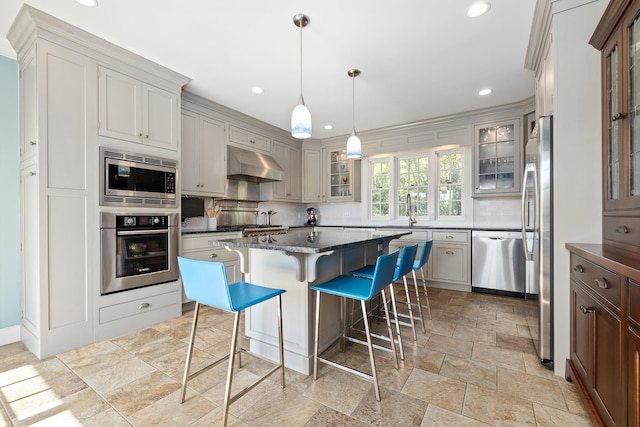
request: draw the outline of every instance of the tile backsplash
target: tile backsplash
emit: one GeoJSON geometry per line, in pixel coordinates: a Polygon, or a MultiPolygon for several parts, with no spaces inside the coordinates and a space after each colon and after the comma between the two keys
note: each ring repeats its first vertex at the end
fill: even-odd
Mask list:
{"type": "Polygon", "coordinates": [[[478,198],[474,199],[474,219],[473,221],[474,227],[488,227],[511,228],[520,228],[521,224],[521,201],[520,197],[503,197],[499,198],[478,198]]]}

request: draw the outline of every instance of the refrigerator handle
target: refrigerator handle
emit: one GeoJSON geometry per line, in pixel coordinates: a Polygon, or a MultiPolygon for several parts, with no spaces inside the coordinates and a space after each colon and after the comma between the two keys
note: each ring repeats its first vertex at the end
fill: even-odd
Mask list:
{"type": "Polygon", "coordinates": [[[521,217],[523,248],[525,260],[529,261],[533,260],[533,240],[531,250],[529,247],[526,232],[526,216],[528,212],[528,207],[527,186],[529,179],[533,179],[534,195],[534,232],[537,222],[537,213],[536,215],[538,194],[536,182],[535,169],[527,167],[524,173],[523,182],[521,204],[521,217]]]}

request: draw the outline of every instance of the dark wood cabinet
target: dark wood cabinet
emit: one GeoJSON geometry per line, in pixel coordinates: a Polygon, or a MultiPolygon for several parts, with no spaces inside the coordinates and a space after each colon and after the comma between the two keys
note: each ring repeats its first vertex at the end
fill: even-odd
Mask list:
{"type": "Polygon", "coordinates": [[[628,425],[635,426],[640,425],[640,304],[636,303],[640,301],[640,283],[633,281],[629,281],[629,309],[627,339],[627,394],[627,413],[628,425]]]}
{"type": "Polygon", "coordinates": [[[640,215],[640,0],[612,0],[605,12],[590,41],[592,45],[601,51],[602,63],[602,128],[603,154],[602,158],[603,184],[603,243],[612,245],[636,252],[640,252],[640,223],[637,219],[640,215]]]}

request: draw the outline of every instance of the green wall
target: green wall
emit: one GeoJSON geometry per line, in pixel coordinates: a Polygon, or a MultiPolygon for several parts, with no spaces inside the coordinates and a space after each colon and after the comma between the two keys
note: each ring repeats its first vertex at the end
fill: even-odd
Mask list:
{"type": "Polygon", "coordinates": [[[20,298],[20,235],[19,180],[19,122],[18,63],[14,60],[0,55],[0,183],[2,183],[2,201],[0,211],[0,329],[20,324],[21,303],[20,298]]]}

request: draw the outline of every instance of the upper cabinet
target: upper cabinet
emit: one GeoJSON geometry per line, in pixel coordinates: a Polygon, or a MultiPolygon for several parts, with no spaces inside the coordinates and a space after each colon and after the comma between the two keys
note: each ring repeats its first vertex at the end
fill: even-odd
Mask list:
{"type": "Polygon", "coordinates": [[[295,147],[279,141],[274,141],[271,154],[286,173],[283,181],[261,184],[261,196],[262,200],[266,200],[296,202],[301,202],[302,198],[301,174],[302,168],[302,151],[300,147],[295,147]]]}
{"type": "Polygon", "coordinates": [[[178,131],[179,93],[169,91],[150,85],[132,77],[104,67],[99,67],[99,93],[98,98],[99,112],[99,124],[98,131],[99,135],[153,146],[173,150],[178,150],[178,131]]]}
{"type": "Polygon", "coordinates": [[[317,203],[325,201],[325,196],[322,163],[323,148],[303,148],[303,182],[302,201],[308,203],[317,203]]]}
{"type": "Polygon", "coordinates": [[[361,198],[360,173],[361,160],[351,160],[346,157],[346,149],[328,149],[326,155],[328,182],[327,201],[345,201],[360,202],[361,198]]]}
{"type": "Polygon", "coordinates": [[[268,153],[271,151],[271,142],[270,138],[230,124],[228,136],[229,142],[243,146],[253,151],[268,153]]]}
{"type": "Polygon", "coordinates": [[[522,137],[520,127],[520,118],[506,121],[490,123],[474,126],[474,197],[484,196],[515,195],[520,194],[522,167],[522,137]]]}
{"type": "Polygon", "coordinates": [[[640,252],[640,71],[640,1],[615,1],[610,4],[590,41],[592,45],[601,50],[602,77],[602,116],[603,162],[603,242],[621,247],[625,249],[640,252]]]}
{"type": "Polygon", "coordinates": [[[226,183],[226,148],[224,139],[225,131],[225,124],[218,120],[183,109],[181,116],[181,188],[183,194],[210,197],[224,196],[226,183]]]}

